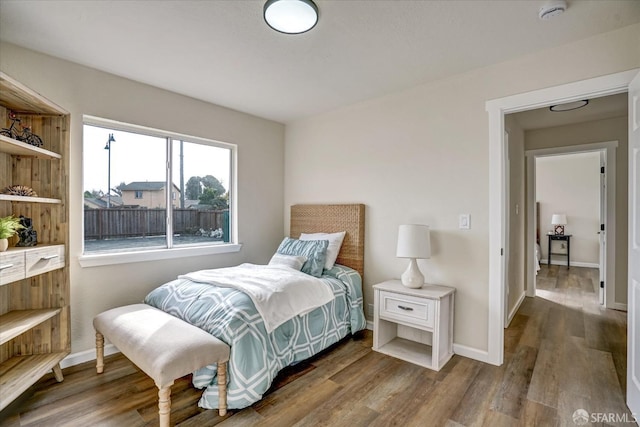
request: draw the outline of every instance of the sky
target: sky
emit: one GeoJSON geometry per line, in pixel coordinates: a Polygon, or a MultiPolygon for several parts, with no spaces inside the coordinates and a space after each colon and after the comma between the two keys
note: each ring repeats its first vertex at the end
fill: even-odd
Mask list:
{"type": "MultiPolygon", "coordinates": [[[[111,156],[111,189],[117,186],[122,182],[129,183],[133,181],[166,181],[165,163],[166,155],[166,139],[87,125],[84,125],[83,162],[84,172],[83,191],[101,190],[105,195],[108,187],[109,151],[111,156]],[[114,134],[115,142],[111,142],[111,150],[105,150],[110,133],[114,134]]],[[[185,142],[184,147],[184,180],[185,184],[191,176],[214,175],[228,191],[229,188],[230,172],[230,149],[185,142]]],[[[179,141],[174,143],[174,183],[179,189],[179,141]]]]}

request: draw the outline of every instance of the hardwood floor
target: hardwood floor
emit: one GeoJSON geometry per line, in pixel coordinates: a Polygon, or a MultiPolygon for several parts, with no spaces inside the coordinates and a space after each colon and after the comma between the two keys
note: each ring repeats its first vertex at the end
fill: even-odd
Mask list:
{"type": "MultiPolygon", "coordinates": [[[[438,373],[371,351],[372,337],[370,331],[355,339],[348,339],[310,360],[286,369],[261,401],[243,410],[232,410],[224,417],[218,417],[217,412],[196,408],[200,393],[191,386],[189,376],[179,379],[172,389],[172,422],[182,427],[203,426],[453,426],[575,426],[572,417],[575,410],[583,408],[590,413],[618,414],[632,420],[624,401],[626,358],[626,313],[602,309],[597,303],[597,270],[576,267],[544,266],[538,278],[539,294],[536,298],[527,298],[505,333],[505,363],[498,367],[456,356],[438,373]]],[[[149,426],[157,424],[157,389],[151,380],[119,354],[106,358],[105,374],[96,375],[93,362],[64,369],[65,381],[57,384],[51,375],[34,385],[21,401],[0,415],[1,426],[149,426]]]]}

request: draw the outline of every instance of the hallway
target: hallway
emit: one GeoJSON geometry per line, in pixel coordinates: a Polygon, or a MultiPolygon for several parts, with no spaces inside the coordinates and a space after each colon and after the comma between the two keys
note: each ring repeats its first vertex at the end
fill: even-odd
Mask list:
{"type": "MultiPolygon", "coordinates": [[[[527,399],[555,409],[563,425],[573,425],[566,416],[581,408],[589,413],[618,414],[632,419],[625,404],[626,374],[626,325],[627,313],[603,308],[598,303],[598,269],[552,265],[543,265],[537,276],[537,289],[536,298],[527,298],[514,318],[505,335],[505,349],[507,353],[525,352],[529,349],[537,349],[537,355],[532,370],[527,399]]],[[[516,362],[519,358],[514,356],[509,357],[510,363],[516,362]]]]}

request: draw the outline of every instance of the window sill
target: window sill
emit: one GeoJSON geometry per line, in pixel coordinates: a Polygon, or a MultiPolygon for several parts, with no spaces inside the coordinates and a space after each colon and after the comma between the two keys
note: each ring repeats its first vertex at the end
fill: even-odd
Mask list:
{"type": "Polygon", "coordinates": [[[144,251],[125,252],[104,254],[87,255],[83,255],[78,258],[81,268],[93,267],[140,262],[182,258],[205,255],[213,255],[217,254],[239,252],[242,246],[241,244],[226,244],[222,245],[178,248],[166,249],[160,249],[144,251]]]}

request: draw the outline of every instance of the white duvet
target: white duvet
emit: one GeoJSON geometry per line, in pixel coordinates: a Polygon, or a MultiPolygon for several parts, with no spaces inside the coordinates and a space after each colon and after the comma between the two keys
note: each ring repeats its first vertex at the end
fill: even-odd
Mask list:
{"type": "Polygon", "coordinates": [[[333,294],[328,286],[319,279],[285,266],[268,265],[242,264],[235,267],[223,268],[198,271],[179,276],[181,278],[203,283],[240,290],[250,297],[263,319],[268,333],[297,315],[304,314],[329,302],[333,299],[333,294]]]}

